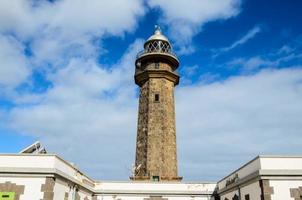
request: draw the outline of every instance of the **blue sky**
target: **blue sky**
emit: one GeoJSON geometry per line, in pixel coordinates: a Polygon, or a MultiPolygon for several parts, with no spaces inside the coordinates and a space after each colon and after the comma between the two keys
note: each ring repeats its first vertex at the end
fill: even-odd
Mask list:
{"type": "Polygon", "coordinates": [[[279,0],[176,0],[172,1],[156,0],[131,0],[103,1],[93,0],[88,4],[80,0],[40,1],[29,0],[11,1],[0,1],[0,153],[14,153],[35,141],[40,140],[50,152],[56,153],[77,166],[95,179],[127,180],[134,160],[138,101],[138,89],[133,80],[135,55],[142,49],[144,40],[153,33],[155,24],[159,24],[165,34],[170,40],[181,63],[179,70],[181,81],[176,90],[177,139],[178,147],[179,173],[186,181],[217,180],[259,154],[301,154],[302,106],[302,41],[301,12],[302,2],[298,0],[283,1],[279,0]]]}

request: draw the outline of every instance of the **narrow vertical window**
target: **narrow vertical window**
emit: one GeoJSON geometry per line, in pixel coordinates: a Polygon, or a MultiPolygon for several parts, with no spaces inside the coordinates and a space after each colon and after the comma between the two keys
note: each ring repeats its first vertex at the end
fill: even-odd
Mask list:
{"type": "Polygon", "coordinates": [[[250,200],[250,197],[248,193],[246,196],[245,194],[245,200],[250,200]]]}
{"type": "Polygon", "coordinates": [[[236,193],[232,199],[233,200],[239,200],[239,197],[236,193]]]}
{"type": "Polygon", "coordinates": [[[158,176],[152,176],[152,180],[154,181],[158,181],[156,182],[160,181],[160,177],[158,176]]]}
{"type": "Polygon", "coordinates": [[[154,99],[155,102],[159,102],[159,94],[155,94],[154,99]]]}
{"type": "Polygon", "coordinates": [[[155,62],[155,69],[159,69],[160,65],[161,64],[157,62],[156,64],[155,62]]]}

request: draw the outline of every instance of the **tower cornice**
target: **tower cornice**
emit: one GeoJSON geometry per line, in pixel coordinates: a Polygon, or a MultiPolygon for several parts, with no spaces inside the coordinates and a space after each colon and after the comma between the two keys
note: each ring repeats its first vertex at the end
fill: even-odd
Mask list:
{"type": "Polygon", "coordinates": [[[143,51],[139,52],[136,59],[136,65],[139,63],[143,63],[147,61],[157,59],[166,60],[172,64],[171,66],[173,66],[173,70],[177,69],[179,65],[179,61],[175,53],[171,52],[146,52],[144,49],[143,51]]]}
{"type": "Polygon", "coordinates": [[[135,83],[141,87],[145,82],[151,78],[163,78],[167,80],[171,81],[175,84],[173,85],[177,85],[179,84],[179,80],[180,76],[175,73],[167,70],[145,70],[145,71],[135,74],[135,83]]]}

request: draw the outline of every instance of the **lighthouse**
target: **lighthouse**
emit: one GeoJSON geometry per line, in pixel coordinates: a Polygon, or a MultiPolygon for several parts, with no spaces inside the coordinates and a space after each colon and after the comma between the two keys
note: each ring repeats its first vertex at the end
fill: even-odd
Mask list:
{"type": "Polygon", "coordinates": [[[144,44],[144,50],[138,54],[135,64],[135,76],[134,74],[135,83],[140,87],[140,91],[138,115],[137,136],[136,147],[135,168],[132,180],[139,180],[166,181],[177,181],[181,180],[177,171],[177,154],[176,135],[175,116],[174,93],[174,88],[179,82],[179,76],[176,71],[179,65],[179,61],[177,57],[173,52],[171,44],[166,36],[162,34],[160,27],[157,26],[154,33],[144,44]]]}

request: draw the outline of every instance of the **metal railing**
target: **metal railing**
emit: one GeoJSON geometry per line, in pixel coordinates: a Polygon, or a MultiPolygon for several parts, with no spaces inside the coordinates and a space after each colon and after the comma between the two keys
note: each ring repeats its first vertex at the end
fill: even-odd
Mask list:
{"type": "Polygon", "coordinates": [[[138,53],[136,57],[137,58],[139,58],[147,54],[151,54],[156,53],[154,54],[158,53],[163,54],[167,54],[176,58],[177,58],[177,56],[172,50],[166,51],[165,51],[161,49],[158,49],[150,51],[146,50],[143,50],[138,53]]]}

